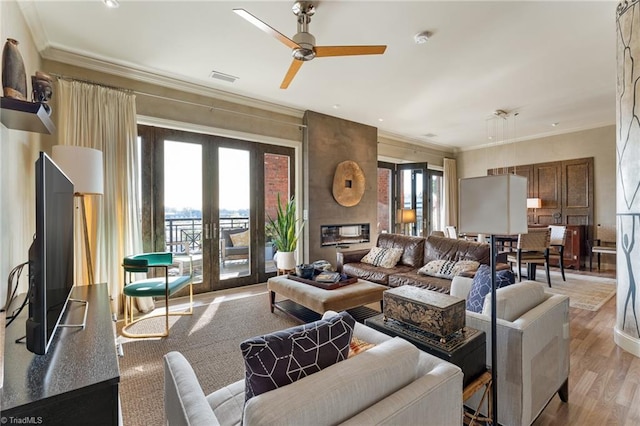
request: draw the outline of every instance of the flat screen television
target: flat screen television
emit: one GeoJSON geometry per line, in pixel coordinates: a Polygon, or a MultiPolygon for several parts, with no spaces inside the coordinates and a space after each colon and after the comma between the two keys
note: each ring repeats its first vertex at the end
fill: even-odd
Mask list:
{"type": "Polygon", "coordinates": [[[28,310],[29,316],[26,323],[26,345],[28,350],[37,354],[45,354],[49,348],[57,326],[64,311],[73,285],[74,245],[74,185],[46,153],[41,152],[35,164],[35,178],[36,194],[35,201],[36,233],[29,250],[29,303],[28,310]]]}

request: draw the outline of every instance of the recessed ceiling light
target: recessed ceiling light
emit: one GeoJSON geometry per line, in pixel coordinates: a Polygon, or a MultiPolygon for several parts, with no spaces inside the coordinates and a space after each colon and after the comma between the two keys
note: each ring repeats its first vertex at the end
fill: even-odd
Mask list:
{"type": "Polygon", "coordinates": [[[555,122],[551,124],[553,127],[557,127],[560,123],[559,122],[555,122]]]}
{"type": "Polygon", "coordinates": [[[340,108],[340,104],[335,104],[331,107],[334,109],[338,109],[340,108]]]}
{"type": "Polygon", "coordinates": [[[109,8],[117,8],[119,7],[119,3],[118,0],[102,0],[105,5],[109,8]]]}
{"type": "Polygon", "coordinates": [[[379,118],[378,120],[379,122],[383,122],[385,120],[383,118],[379,118]]]}
{"type": "Polygon", "coordinates": [[[423,31],[414,35],[414,40],[416,44],[423,44],[427,42],[431,36],[431,32],[427,31],[423,31]]]}

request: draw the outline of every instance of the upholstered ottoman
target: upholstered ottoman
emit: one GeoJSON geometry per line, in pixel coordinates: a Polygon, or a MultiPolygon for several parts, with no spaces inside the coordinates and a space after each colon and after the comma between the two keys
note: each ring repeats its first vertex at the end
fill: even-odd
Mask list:
{"type": "Polygon", "coordinates": [[[275,295],[277,294],[320,314],[330,310],[339,312],[345,310],[377,302],[382,302],[383,293],[389,287],[360,279],[355,283],[347,285],[331,290],[324,289],[290,279],[286,275],[269,278],[267,285],[270,295],[270,308],[273,313],[275,306],[275,295]]]}

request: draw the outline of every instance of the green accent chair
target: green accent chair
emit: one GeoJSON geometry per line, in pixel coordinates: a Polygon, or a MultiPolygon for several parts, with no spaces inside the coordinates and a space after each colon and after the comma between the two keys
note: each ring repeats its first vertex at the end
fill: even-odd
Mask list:
{"type": "Polygon", "coordinates": [[[154,252],[127,256],[123,259],[124,279],[124,288],[123,292],[125,296],[124,310],[125,324],[122,330],[122,335],[133,338],[165,337],[169,335],[169,315],[191,315],[193,311],[193,291],[192,286],[193,268],[191,264],[189,275],[169,276],[169,269],[173,264],[173,254],[169,252],[154,252]],[[165,297],[165,314],[142,316],[134,320],[133,297],[165,297]],[[161,333],[152,333],[136,334],[126,331],[130,326],[140,321],[158,317],[165,316],[165,330],[161,333]],[[169,297],[182,289],[189,284],[189,307],[188,311],[170,312],[169,307],[169,297]],[[155,268],[164,269],[164,276],[142,279],[144,280],[131,281],[133,273],[146,273],[155,268]]]}

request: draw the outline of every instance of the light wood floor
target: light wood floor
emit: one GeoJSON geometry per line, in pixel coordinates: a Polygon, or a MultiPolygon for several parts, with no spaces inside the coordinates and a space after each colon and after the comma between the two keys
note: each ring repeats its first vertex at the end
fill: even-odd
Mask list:
{"type": "MultiPolygon", "coordinates": [[[[533,425],[640,425],[640,359],[619,348],[614,342],[613,334],[616,318],[616,298],[614,297],[596,312],[570,308],[571,345],[569,389],[569,404],[562,403],[556,394],[552,400],[533,425]]],[[[602,276],[612,277],[612,273],[603,273],[602,276]]]]}

